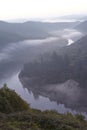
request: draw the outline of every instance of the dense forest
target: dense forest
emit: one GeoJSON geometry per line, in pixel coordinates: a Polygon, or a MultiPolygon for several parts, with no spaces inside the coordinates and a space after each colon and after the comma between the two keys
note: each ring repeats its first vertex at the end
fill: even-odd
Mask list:
{"type": "Polygon", "coordinates": [[[38,110],[30,108],[30,106],[18,95],[17,95],[15,91],[8,89],[6,83],[3,88],[0,89],[0,130],[55,130],[87,130],[87,122],[84,117],[84,116],[79,114],[73,115],[69,113],[63,114],[59,114],[58,112],[51,110],[50,112],[49,110],[43,111],[38,110]]]}
{"type": "Polygon", "coordinates": [[[66,107],[78,110],[79,111],[83,111],[87,112],[87,102],[85,96],[86,98],[87,90],[87,36],[85,36],[73,44],[69,46],[68,46],[58,49],[57,48],[55,52],[48,54],[41,55],[40,58],[32,62],[30,62],[24,65],[24,67],[20,73],[19,76],[20,80],[24,87],[27,87],[29,91],[30,90],[34,92],[33,93],[47,97],[52,101],[56,101],[57,102],[65,105],[66,107]]]}
{"type": "Polygon", "coordinates": [[[40,59],[31,63],[25,64],[24,68],[21,72],[19,76],[27,77],[31,79],[30,85],[34,85],[33,84],[41,86],[40,85],[52,84],[61,83],[62,83],[68,80],[68,79],[72,79],[78,82],[81,86],[86,87],[87,83],[87,78],[86,80],[87,74],[87,41],[87,36],[85,36],[72,45],[70,46],[65,47],[55,52],[54,52],[48,56],[43,55],[39,58],[40,59]]]}

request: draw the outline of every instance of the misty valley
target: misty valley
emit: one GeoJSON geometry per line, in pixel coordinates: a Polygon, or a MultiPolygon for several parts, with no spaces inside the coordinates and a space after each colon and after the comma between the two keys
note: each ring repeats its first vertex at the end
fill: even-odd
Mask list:
{"type": "Polygon", "coordinates": [[[45,110],[47,109],[52,110],[56,110],[61,113],[65,113],[69,112],[73,113],[81,113],[87,117],[87,101],[86,97],[87,91],[87,35],[86,37],[87,29],[87,21],[83,22],[52,22],[54,23],[46,22],[35,22],[31,21],[22,23],[8,23],[0,20],[0,86],[2,86],[5,82],[9,88],[16,91],[23,99],[29,103],[32,108],[36,108],[41,110],[45,110]]]}

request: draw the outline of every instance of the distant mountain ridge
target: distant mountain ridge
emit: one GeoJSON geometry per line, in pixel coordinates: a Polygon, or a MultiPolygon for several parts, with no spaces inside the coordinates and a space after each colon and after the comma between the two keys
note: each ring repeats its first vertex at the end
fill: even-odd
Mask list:
{"type": "Polygon", "coordinates": [[[45,22],[41,22],[29,21],[22,23],[9,23],[4,21],[0,21],[0,48],[8,43],[22,41],[28,39],[41,39],[45,38],[50,37],[53,35],[50,33],[49,32],[56,30],[61,30],[65,28],[71,28],[75,27],[78,23],[79,22],[59,22],[53,23],[45,22]]]}

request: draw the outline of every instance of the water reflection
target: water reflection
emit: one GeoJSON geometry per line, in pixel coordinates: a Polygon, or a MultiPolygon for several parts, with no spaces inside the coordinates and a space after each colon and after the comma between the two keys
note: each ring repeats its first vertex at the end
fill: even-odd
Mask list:
{"type": "MultiPolygon", "coordinates": [[[[22,68],[23,64],[31,60],[36,58],[36,55],[38,55],[45,52],[46,51],[51,50],[52,52],[53,48],[55,48],[59,46],[58,44],[58,40],[60,44],[60,41],[61,41],[61,45],[63,42],[63,46],[66,46],[67,44],[66,40],[63,39],[63,41],[60,40],[59,39],[58,34],[57,36],[41,40],[30,40],[16,43],[12,43],[7,46],[1,50],[0,51],[0,86],[1,86],[5,83],[7,83],[10,88],[15,90],[19,95],[31,105],[31,107],[43,110],[50,109],[54,109],[60,112],[60,113],[69,112],[75,113],[77,111],[73,111],[70,109],[65,107],[64,104],[57,104],[56,102],[52,101],[49,100],[49,98],[41,96],[38,95],[33,93],[30,91],[27,90],[29,89],[23,88],[23,87],[19,81],[18,77],[18,73],[22,68]],[[43,42],[43,46],[42,44],[43,42]],[[56,44],[53,44],[54,43],[56,44]]],[[[72,37],[68,37],[69,40],[72,37]]],[[[72,34],[72,31],[71,32],[72,34]]]]}
{"type": "Polygon", "coordinates": [[[74,43],[75,42],[71,39],[68,39],[68,43],[67,46],[68,46],[74,43]]]}
{"type": "MultiPolygon", "coordinates": [[[[9,80],[9,78],[5,80],[4,81],[3,83],[2,81],[2,86],[4,82],[6,82],[8,84],[9,88],[15,90],[23,99],[29,103],[32,108],[34,108],[42,110],[48,110],[46,109],[52,110],[56,110],[60,113],[65,113],[69,112],[73,114],[74,114],[78,113],[76,111],[69,108],[67,108],[63,105],[65,104],[58,104],[57,102],[53,101],[52,102],[49,98],[41,96],[41,95],[39,96],[38,94],[38,97],[35,96],[33,92],[28,90],[28,89],[23,87],[19,80],[18,75],[20,73],[18,73],[14,74],[9,80]]],[[[80,113],[84,115],[87,117],[87,114],[84,112],[80,113]]]]}
{"type": "Polygon", "coordinates": [[[27,88],[23,88],[23,87],[18,78],[18,73],[14,75],[9,79],[7,79],[3,82],[6,82],[8,84],[9,88],[15,90],[23,99],[29,103],[32,108],[36,108],[42,110],[46,110],[47,109],[52,110],[56,110],[61,113],[69,112],[76,113],[76,112],[71,110],[71,109],[65,107],[64,104],[59,104],[59,105],[55,102],[54,101],[50,101],[50,99],[46,97],[40,96],[39,95],[37,99],[33,92],[32,91],[28,91],[28,89],[27,88]]]}

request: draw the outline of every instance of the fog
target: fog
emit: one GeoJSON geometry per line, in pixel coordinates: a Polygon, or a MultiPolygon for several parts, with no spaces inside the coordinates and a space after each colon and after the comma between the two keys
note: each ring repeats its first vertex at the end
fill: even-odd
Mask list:
{"type": "Polygon", "coordinates": [[[60,48],[68,45],[70,41],[70,39],[77,37],[78,38],[82,36],[82,33],[79,32],[75,30],[71,30],[67,29],[60,32],[60,31],[54,33],[53,31],[52,33],[53,37],[49,37],[44,39],[30,40],[26,40],[21,42],[11,43],[10,43],[3,47],[4,48],[0,50],[0,80],[2,77],[2,79],[9,76],[14,72],[16,71],[20,71],[23,66],[26,62],[29,62],[38,58],[38,56],[39,56],[45,53],[51,52],[51,53],[55,50],[59,49],[60,48]],[[66,37],[65,35],[66,32],[66,37]]]}
{"type": "Polygon", "coordinates": [[[18,78],[18,74],[21,70],[22,69],[24,64],[31,61],[38,59],[39,56],[45,53],[52,53],[52,52],[68,45],[74,44],[74,42],[77,38],[78,39],[84,35],[82,33],[75,30],[64,29],[64,30],[54,32],[50,32],[52,35],[52,37],[50,37],[43,39],[31,40],[27,40],[19,42],[14,43],[10,43],[3,47],[0,51],[0,83],[1,87],[4,83],[7,83],[10,88],[13,89],[22,96],[25,100],[31,104],[31,107],[41,109],[43,110],[48,109],[55,109],[60,111],[58,112],[65,112],[69,111],[73,113],[75,113],[75,111],[70,110],[72,109],[66,108],[66,107],[69,107],[72,102],[75,104],[79,100],[80,94],[80,90],[77,83],[73,81],[74,87],[72,87],[72,82],[70,85],[70,81],[68,81],[65,83],[60,85],[56,84],[54,90],[54,86],[52,85],[50,85],[50,91],[53,91],[54,95],[57,91],[59,93],[57,97],[56,95],[56,99],[54,99],[53,94],[50,93],[50,96],[48,93],[48,98],[44,97],[44,95],[42,95],[42,96],[35,92],[34,91],[29,94],[29,91],[31,90],[23,88],[22,84],[20,83],[18,78]],[[62,99],[64,99],[64,101],[68,104],[65,106],[63,104],[62,99]],[[57,100],[59,98],[62,100],[57,100]],[[61,103],[60,105],[59,103],[60,101],[61,103]],[[77,93],[77,95],[74,94],[77,93]],[[59,105],[57,105],[58,102],[59,105]],[[45,106],[44,104],[45,102],[45,106]]]}
{"type": "MultiPolygon", "coordinates": [[[[46,51],[44,50],[47,50],[53,49],[54,50],[56,47],[54,44],[54,49],[53,48],[53,47],[51,48],[50,44],[49,43],[51,42],[54,43],[56,42],[57,44],[59,40],[60,42],[60,39],[56,37],[49,37],[49,38],[41,40],[40,39],[36,40],[28,40],[20,42],[14,43],[10,43],[4,47],[2,47],[4,48],[0,50],[0,78],[10,77],[8,75],[16,71],[22,70],[21,69],[24,64],[25,63],[30,61],[36,59],[37,56],[40,55],[46,51]],[[46,44],[49,44],[48,47],[46,44]]],[[[64,41],[65,40],[61,41],[64,42],[64,41]]]]}
{"type": "Polygon", "coordinates": [[[69,38],[75,41],[82,37],[84,34],[83,33],[78,31],[74,29],[65,29],[63,30],[55,31],[51,32],[52,35],[57,36],[62,36],[64,38],[69,39],[69,38]]]}
{"type": "Polygon", "coordinates": [[[0,63],[3,60],[9,59],[7,60],[13,60],[13,56],[17,53],[18,53],[18,57],[17,55],[16,59],[17,57],[20,61],[20,58],[18,58],[20,55],[20,54],[25,56],[26,54],[27,56],[30,50],[30,54],[31,52],[33,56],[33,53],[38,50],[40,53],[45,50],[49,51],[50,48],[54,46],[54,50],[57,47],[62,47],[67,45],[68,43],[68,39],[70,39],[74,41],[77,39],[78,39],[84,35],[80,32],[73,29],[65,29],[61,31],[58,31],[50,32],[53,36],[54,37],[50,37],[43,39],[27,40],[15,43],[11,43],[6,46],[2,49],[0,51],[0,63]],[[65,39],[65,44],[64,42],[65,39]],[[41,48],[41,52],[40,50],[41,48]]]}

